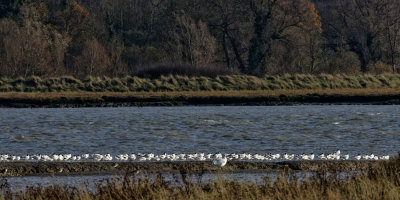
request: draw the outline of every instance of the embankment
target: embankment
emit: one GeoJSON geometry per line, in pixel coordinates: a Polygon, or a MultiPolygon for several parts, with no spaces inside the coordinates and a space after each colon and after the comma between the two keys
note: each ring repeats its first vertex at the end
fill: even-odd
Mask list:
{"type": "Polygon", "coordinates": [[[195,105],[282,105],[305,104],[400,104],[400,89],[333,89],[331,90],[281,90],[247,91],[205,91],[183,92],[36,92],[32,93],[18,92],[12,92],[0,93],[0,107],[105,107],[128,106],[172,106],[195,105]]]}
{"type": "Polygon", "coordinates": [[[347,76],[339,75],[324,75],[289,75],[260,78],[249,76],[221,76],[213,78],[205,77],[163,76],[157,79],[150,79],[134,77],[114,78],[102,78],[90,77],[81,80],[71,77],[49,78],[43,79],[36,77],[11,79],[7,78],[0,78],[0,106],[5,107],[74,107],[127,106],[163,106],[186,105],[280,105],[303,104],[323,104],[327,103],[342,104],[400,104],[400,74],[347,76]]]}

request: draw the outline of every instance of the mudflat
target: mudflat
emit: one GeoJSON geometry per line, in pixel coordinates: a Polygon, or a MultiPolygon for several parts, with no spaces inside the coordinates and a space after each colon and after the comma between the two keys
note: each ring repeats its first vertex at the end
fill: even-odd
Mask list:
{"type": "Polygon", "coordinates": [[[381,166],[381,165],[389,161],[325,161],[320,160],[316,161],[295,161],[273,162],[250,162],[236,161],[228,162],[226,166],[220,167],[213,165],[212,162],[202,162],[198,161],[188,162],[116,162],[4,162],[0,163],[1,176],[44,176],[53,175],[57,176],[74,175],[111,174],[124,174],[137,173],[138,171],[159,172],[179,171],[181,173],[195,173],[218,172],[231,172],[247,170],[252,171],[256,170],[282,172],[295,170],[308,171],[362,171],[381,166]]]}

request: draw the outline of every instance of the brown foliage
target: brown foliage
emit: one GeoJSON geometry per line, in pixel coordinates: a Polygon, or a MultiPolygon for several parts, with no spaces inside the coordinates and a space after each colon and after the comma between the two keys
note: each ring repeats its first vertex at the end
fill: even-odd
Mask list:
{"type": "Polygon", "coordinates": [[[367,72],[373,74],[377,74],[392,73],[394,72],[393,67],[385,64],[382,62],[377,62],[375,63],[371,63],[367,65],[367,72]]]}
{"type": "Polygon", "coordinates": [[[4,75],[13,76],[21,76],[25,77],[33,75],[44,76],[51,74],[53,70],[51,64],[51,55],[49,48],[48,41],[46,37],[47,32],[43,25],[39,20],[40,16],[35,7],[27,5],[24,5],[21,9],[23,20],[22,26],[20,27],[14,22],[10,20],[4,19],[1,24],[9,27],[3,27],[4,28],[9,30],[2,36],[3,42],[4,60],[3,67],[5,71],[3,71],[4,75]]]}
{"type": "Polygon", "coordinates": [[[184,63],[189,63],[192,65],[204,65],[214,63],[216,50],[216,41],[214,37],[209,33],[207,25],[201,21],[196,22],[187,15],[176,16],[177,23],[177,27],[173,34],[174,36],[174,40],[172,45],[172,49],[176,51],[177,54],[176,61],[180,61],[184,63]]]}
{"type": "Polygon", "coordinates": [[[72,73],[74,76],[82,78],[86,76],[104,76],[108,74],[108,70],[111,64],[108,56],[105,49],[97,40],[93,38],[93,39],[86,41],[84,45],[84,48],[81,55],[76,58],[74,70],[72,73]]]}
{"type": "Polygon", "coordinates": [[[162,1],[150,0],[118,1],[100,0],[96,3],[89,1],[67,1],[33,0],[28,2],[20,1],[12,5],[8,3],[0,3],[0,8],[6,12],[0,20],[0,76],[57,76],[63,74],[76,75],[80,77],[91,75],[121,76],[132,75],[137,71],[155,65],[169,65],[173,62],[177,65],[210,66],[219,66],[230,69],[238,69],[243,73],[259,76],[302,73],[310,74],[327,73],[344,73],[355,74],[361,72],[376,73],[398,71],[400,64],[400,1],[394,0],[312,0],[203,0],[181,1],[170,0],[162,1]],[[371,71],[380,62],[384,65],[390,66],[392,70],[381,68],[371,71]],[[95,68],[92,63],[99,63],[95,68]]]}

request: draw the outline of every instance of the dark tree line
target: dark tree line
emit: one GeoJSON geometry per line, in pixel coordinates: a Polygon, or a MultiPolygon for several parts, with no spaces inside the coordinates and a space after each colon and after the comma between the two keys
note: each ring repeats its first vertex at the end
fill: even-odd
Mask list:
{"type": "Polygon", "coordinates": [[[134,75],[152,66],[161,65],[194,66],[211,68],[224,68],[258,76],[291,73],[333,73],[354,74],[366,72],[371,73],[393,72],[398,70],[400,62],[400,1],[395,0],[211,0],[79,0],[3,0],[0,4],[0,76],[49,76],[72,75],[77,77],[94,76],[117,76],[134,75]]]}

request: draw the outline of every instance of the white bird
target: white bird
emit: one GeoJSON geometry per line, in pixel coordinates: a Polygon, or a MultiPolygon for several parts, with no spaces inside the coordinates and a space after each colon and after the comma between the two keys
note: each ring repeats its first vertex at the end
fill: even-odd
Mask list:
{"type": "Polygon", "coordinates": [[[42,156],[38,157],[38,160],[49,161],[53,161],[54,159],[47,155],[40,155],[42,156]]]}
{"type": "Polygon", "coordinates": [[[101,161],[103,159],[103,155],[99,154],[94,154],[93,157],[94,160],[97,161],[101,161]]]}
{"type": "Polygon", "coordinates": [[[28,155],[26,155],[22,157],[24,158],[22,159],[26,160],[30,160],[30,156],[28,155]]]}
{"type": "Polygon", "coordinates": [[[239,155],[237,154],[232,154],[231,157],[232,155],[232,159],[238,160],[239,159],[239,155]]]}
{"type": "Polygon", "coordinates": [[[214,159],[213,162],[213,164],[221,167],[225,166],[227,163],[227,157],[226,159],[225,154],[223,157],[214,159]]]}
{"type": "Polygon", "coordinates": [[[279,154],[274,154],[272,155],[272,159],[276,160],[274,159],[278,159],[282,156],[279,154]]]}
{"type": "Polygon", "coordinates": [[[120,154],[116,155],[115,159],[116,157],[116,160],[120,161],[124,160],[124,155],[123,154],[120,154]]]}
{"type": "Polygon", "coordinates": [[[304,154],[299,155],[299,159],[304,160],[309,160],[309,156],[303,153],[304,154]]]}
{"type": "Polygon", "coordinates": [[[72,154],[65,154],[63,155],[64,159],[64,160],[68,160],[72,158],[72,154]]]}
{"type": "Polygon", "coordinates": [[[134,160],[136,160],[136,155],[135,154],[131,154],[129,157],[129,159],[134,160]]]}
{"type": "Polygon", "coordinates": [[[378,160],[374,157],[377,157],[373,154],[372,153],[369,157],[370,160],[378,160]]]}
{"type": "Polygon", "coordinates": [[[286,152],[283,156],[283,159],[288,160],[289,160],[289,156],[286,152]]]}
{"type": "Polygon", "coordinates": [[[147,154],[148,159],[152,160],[150,159],[154,158],[155,155],[152,153],[148,153],[150,154],[147,154]]]}
{"type": "Polygon", "coordinates": [[[205,154],[204,153],[200,153],[198,157],[198,160],[201,161],[205,161],[206,159],[205,154]]]}
{"type": "Polygon", "coordinates": [[[256,160],[264,160],[265,158],[263,155],[255,154],[254,157],[256,160]]]}
{"type": "Polygon", "coordinates": [[[384,156],[379,157],[380,160],[389,160],[390,156],[388,155],[384,156]]]}
{"type": "Polygon", "coordinates": [[[139,161],[146,161],[148,159],[145,157],[141,157],[140,156],[139,161]]]}
{"type": "Polygon", "coordinates": [[[340,150],[337,150],[334,155],[335,155],[336,159],[336,160],[340,160],[340,154],[341,154],[340,150]]]}
{"type": "Polygon", "coordinates": [[[111,154],[107,154],[103,156],[103,160],[108,161],[112,161],[113,158],[111,154]]]}
{"type": "Polygon", "coordinates": [[[355,156],[355,158],[356,160],[360,160],[362,158],[361,155],[359,155],[355,156]]]}

